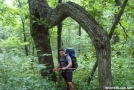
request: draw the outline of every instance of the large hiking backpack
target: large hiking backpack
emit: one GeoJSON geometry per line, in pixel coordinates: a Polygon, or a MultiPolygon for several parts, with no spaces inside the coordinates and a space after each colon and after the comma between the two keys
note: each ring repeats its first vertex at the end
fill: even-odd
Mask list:
{"type": "Polygon", "coordinates": [[[67,54],[71,57],[72,63],[72,69],[75,70],[77,69],[78,65],[75,53],[75,50],[72,48],[67,48],[65,52],[67,54]]]}

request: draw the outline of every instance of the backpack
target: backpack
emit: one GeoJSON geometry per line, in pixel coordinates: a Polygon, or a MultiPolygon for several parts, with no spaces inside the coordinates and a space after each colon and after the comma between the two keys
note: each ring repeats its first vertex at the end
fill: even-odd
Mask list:
{"type": "Polygon", "coordinates": [[[67,54],[71,57],[72,63],[72,69],[75,70],[77,69],[78,65],[75,53],[75,50],[72,48],[67,48],[65,52],[67,54]]]}

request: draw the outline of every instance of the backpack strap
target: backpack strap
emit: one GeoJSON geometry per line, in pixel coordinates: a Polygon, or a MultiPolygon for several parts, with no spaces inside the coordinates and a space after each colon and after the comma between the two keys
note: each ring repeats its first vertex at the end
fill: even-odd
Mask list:
{"type": "Polygon", "coordinates": [[[68,53],[65,57],[65,61],[68,66],[68,64],[67,57],[68,53]]]}

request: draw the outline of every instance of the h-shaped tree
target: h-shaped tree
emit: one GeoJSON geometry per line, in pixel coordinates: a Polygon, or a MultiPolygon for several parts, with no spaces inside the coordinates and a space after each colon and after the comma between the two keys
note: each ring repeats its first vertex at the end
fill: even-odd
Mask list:
{"type": "MultiPolygon", "coordinates": [[[[96,54],[98,62],[98,72],[100,87],[101,90],[105,90],[106,88],[104,87],[108,87],[112,86],[112,82],[111,65],[111,52],[110,41],[108,33],[104,30],[92,16],[80,6],[78,4],[68,1],[70,2],[62,3],[58,4],[56,8],[54,9],[53,9],[48,5],[47,0],[28,0],[29,4],[30,14],[31,34],[34,40],[36,46],[37,52],[39,59],[39,63],[43,64],[47,64],[47,66],[51,66],[48,68],[54,68],[54,64],[53,61],[51,48],[49,34],[49,29],[61,22],[65,19],[65,18],[70,17],[80,24],[79,25],[87,32],[88,36],[89,35],[96,50],[96,54]]],[[[45,77],[47,75],[48,77],[48,73],[42,70],[41,75],[45,77]]],[[[55,75],[53,74],[52,78],[53,80],[55,79],[55,75]]],[[[52,73],[52,71],[49,72],[52,73]]]]}

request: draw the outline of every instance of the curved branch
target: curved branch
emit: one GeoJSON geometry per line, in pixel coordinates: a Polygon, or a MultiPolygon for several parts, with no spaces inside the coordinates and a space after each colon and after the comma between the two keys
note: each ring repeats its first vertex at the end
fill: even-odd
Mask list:
{"type": "Polygon", "coordinates": [[[98,67],[99,73],[98,71],[99,76],[100,86],[101,90],[105,90],[105,87],[108,86],[112,86],[112,82],[111,65],[111,51],[108,33],[104,30],[90,14],[81,7],[78,5],[72,2],[66,2],[68,3],[63,3],[59,4],[56,8],[49,11],[46,18],[45,18],[48,23],[52,25],[56,25],[64,20],[65,18],[70,17],[80,24],[81,27],[87,32],[91,39],[96,49],[98,63],[98,67]]]}
{"type": "Polygon", "coordinates": [[[117,24],[118,24],[123,13],[126,5],[128,1],[129,0],[124,0],[123,4],[119,13],[115,19],[115,20],[112,26],[109,34],[109,38],[111,39],[114,32],[114,28],[115,29],[117,24]]]}
{"type": "Polygon", "coordinates": [[[94,41],[94,39],[95,41],[100,41],[103,40],[105,36],[104,34],[106,34],[105,30],[101,27],[93,17],[81,7],[78,5],[72,2],[69,2],[65,3],[60,3],[56,8],[49,11],[47,15],[46,20],[47,22],[53,25],[57,25],[58,23],[63,21],[65,18],[69,16],[70,17],[80,24],[83,29],[85,29],[85,31],[89,34],[90,38],[94,41]],[[95,40],[95,38],[93,38],[95,36],[100,38],[96,38],[97,39],[95,40]]]}

